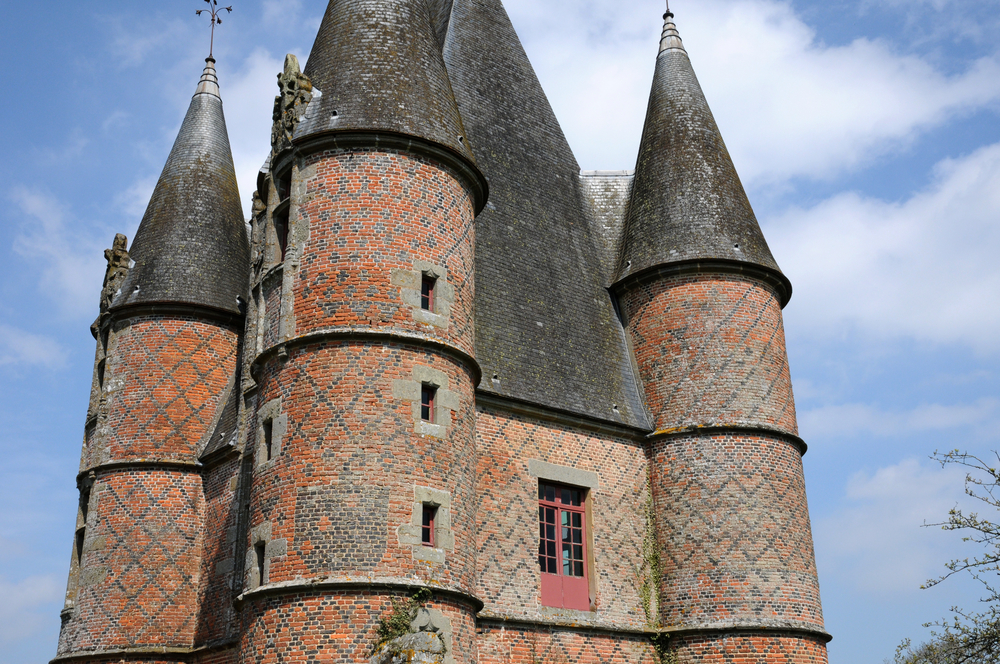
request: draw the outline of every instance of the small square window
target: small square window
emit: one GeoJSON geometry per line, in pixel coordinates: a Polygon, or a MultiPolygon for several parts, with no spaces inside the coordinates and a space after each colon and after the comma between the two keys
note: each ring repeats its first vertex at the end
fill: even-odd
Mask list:
{"type": "Polygon", "coordinates": [[[421,419],[429,423],[434,423],[434,413],[437,388],[429,385],[423,385],[421,389],[421,419]]]}
{"type": "Polygon", "coordinates": [[[424,274],[421,281],[421,309],[433,312],[435,308],[435,291],[437,278],[424,274]]]}
{"type": "Polygon", "coordinates": [[[423,504],[421,538],[421,542],[424,546],[431,547],[435,547],[435,523],[438,510],[437,506],[423,504]]]}

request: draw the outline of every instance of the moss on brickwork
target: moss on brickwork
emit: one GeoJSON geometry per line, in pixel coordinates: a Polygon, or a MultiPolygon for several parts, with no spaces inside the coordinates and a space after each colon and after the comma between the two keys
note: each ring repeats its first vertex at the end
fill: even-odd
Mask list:
{"type": "Polygon", "coordinates": [[[401,599],[394,598],[391,600],[392,608],[378,619],[378,623],[375,629],[375,636],[371,647],[367,656],[372,657],[387,644],[396,639],[411,633],[411,624],[416,617],[419,609],[425,605],[432,595],[431,591],[426,588],[420,588],[409,597],[401,599]]]}

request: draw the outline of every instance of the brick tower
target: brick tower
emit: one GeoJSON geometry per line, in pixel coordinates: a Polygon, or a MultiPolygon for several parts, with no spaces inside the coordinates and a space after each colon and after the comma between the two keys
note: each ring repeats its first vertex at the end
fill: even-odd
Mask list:
{"type": "Polygon", "coordinates": [[[650,474],[662,555],[661,606],[663,622],[678,640],[679,661],[709,661],[738,654],[748,661],[826,662],[826,649],[801,459],[806,447],[798,436],[781,312],[791,295],[791,285],[772,258],[668,9],[625,224],[615,288],[632,343],[654,430],[649,438],[650,474]]]}
{"type": "Polygon", "coordinates": [[[304,72],[291,54],[278,78],[269,155],[258,176],[248,241],[211,57],[131,249],[120,235],[110,251],[95,334],[98,344],[80,475],[81,500],[57,662],[239,663],[526,664],[570,662],[825,664],[826,650],[797,431],[781,316],[792,290],[767,247],[668,11],[636,171],[581,171],[500,0],[330,0],[304,72]]]}
{"type": "Polygon", "coordinates": [[[98,354],[78,484],[81,490],[80,511],[59,653],[69,657],[97,651],[141,657],[144,652],[191,648],[196,639],[204,553],[212,538],[205,528],[206,497],[201,456],[216,428],[223,407],[234,386],[249,271],[249,249],[213,60],[209,59],[129,253],[122,235],[107,253],[109,264],[99,317],[92,329],[98,339],[98,354]]]}
{"type": "Polygon", "coordinates": [[[409,0],[345,0],[330,2],[303,75],[290,55],[281,78],[269,171],[260,184],[268,199],[256,230],[260,251],[253,282],[254,315],[260,329],[251,372],[256,381],[247,446],[256,450],[249,504],[246,592],[242,597],[241,662],[307,661],[308,653],[319,652],[330,661],[366,661],[376,620],[418,587],[434,589],[426,608],[453,661],[474,661],[475,614],[482,602],[474,595],[475,386],[479,381],[473,316],[475,215],[486,202],[486,185],[468,146],[427,5],[409,0]],[[425,513],[433,512],[435,547],[422,545],[425,513]],[[321,630],[294,629],[301,623],[323,625],[321,630]]]}

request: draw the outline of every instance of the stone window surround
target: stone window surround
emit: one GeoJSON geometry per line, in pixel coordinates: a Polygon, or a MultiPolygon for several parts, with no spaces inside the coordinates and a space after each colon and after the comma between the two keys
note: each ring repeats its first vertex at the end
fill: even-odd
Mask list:
{"type": "Polygon", "coordinates": [[[282,401],[280,397],[265,403],[258,411],[257,444],[255,458],[255,465],[259,468],[273,464],[281,453],[283,438],[287,430],[287,415],[281,413],[282,401]],[[265,430],[264,423],[271,421],[271,459],[267,460],[267,452],[265,438],[265,430]]]}
{"type": "Polygon", "coordinates": [[[271,559],[287,555],[287,539],[272,539],[272,522],[265,522],[251,529],[250,536],[250,544],[246,556],[246,590],[253,590],[269,582],[271,559]],[[257,546],[264,544],[263,578],[259,578],[258,571],[257,546]]]}
{"type": "Polygon", "coordinates": [[[451,527],[451,492],[418,485],[414,485],[414,497],[410,522],[398,527],[397,532],[400,546],[411,548],[413,560],[443,564],[446,558],[446,551],[453,551],[455,544],[454,534],[451,527]],[[435,540],[433,548],[422,543],[422,519],[424,506],[432,506],[437,508],[435,523],[435,540]]]}
{"type": "Polygon", "coordinates": [[[393,380],[393,398],[411,403],[411,411],[414,422],[414,432],[443,439],[447,436],[451,421],[452,412],[459,410],[459,393],[449,390],[449,377],[443,372],[424,365],[416,364],[412,367],[412,380],[393,380]],[[433,422],[424,421],[421,416],[421,395],[424,385],[436,388],[433,422]]]}
{"type": "Polygon", "coordinates": [[[455,288],[448,280],[448,272],[445,267],[422,260],[413,260],[413,271],[397,268],[391,269],[390,284],[399,287],[401,300],[412,309],[412,316],[416,322],[432,325],[446,330],[449,325],[451,310],[455,297],[455,288]],[[435,279],[433,303],[434,310],[430,311],[422,309],[422,283],[425,276],[435,279]]]}

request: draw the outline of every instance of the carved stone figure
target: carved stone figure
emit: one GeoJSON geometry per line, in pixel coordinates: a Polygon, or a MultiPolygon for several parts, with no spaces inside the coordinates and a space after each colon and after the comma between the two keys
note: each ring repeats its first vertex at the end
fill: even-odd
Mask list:
{"type": "Polygon", "coordinates": [[[297,126],[301,120],[312,97],[313,86],[309,78],[302,73],[297,58],[289,53],[285,60],[283,73],[278,74],[279,95],[275,98],[273,113],[272,141],[272,150],[274,154],[290,146],[292,137],[297,126]]]}
{"type": "Polygon", "coordinates": [[[127,275],[130,268],[130,258],[127,248],[127,237],[122,234],[116,234],[112,247],[104,252],[107,263],[100,302],[100,315],[91,327],[95,332],[99,329],[101,318],[107,313],[114,298],[118,292],[127,275]]]}

